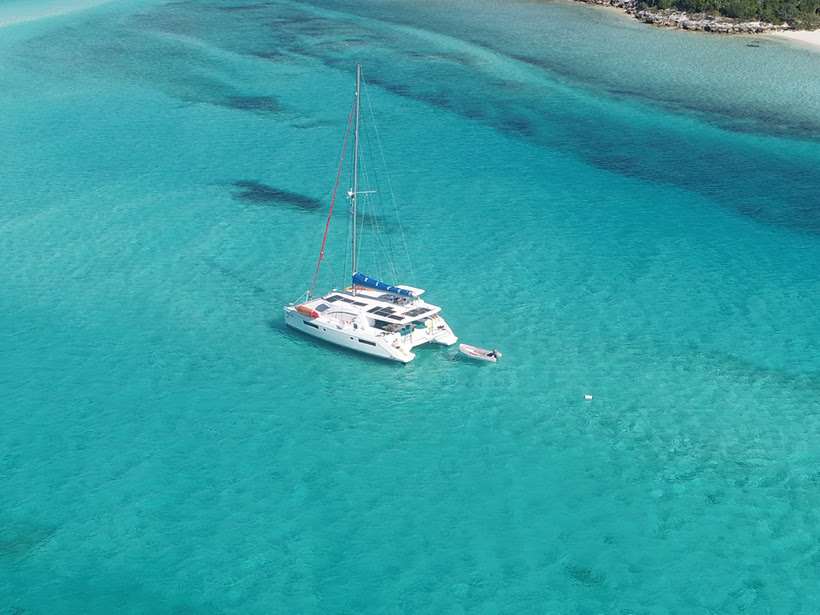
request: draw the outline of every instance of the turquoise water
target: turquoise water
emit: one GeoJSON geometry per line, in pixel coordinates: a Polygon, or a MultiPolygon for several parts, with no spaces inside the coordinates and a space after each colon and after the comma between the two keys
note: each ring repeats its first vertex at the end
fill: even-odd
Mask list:
{"type": "MultiPolygon", "coordinates": [[[[572,613],[817,613],[820,566],[820,334],[815,310],[820,301],[820,83],[816,53],[766,38],[709,37],[647,28],[612,11],[565,3],[427,2],[142,2],[121,1],[0,29],[0,359],[0,614],[68,613],[572,613]],[[497,365],[471,364],[447,348],[422,349],[408,366],[383,363],[316,344],[284,328],[281,308],[306,290],[312,277],[350,104],[356,61],[364,66],[416,279],[464,342],[503,350],[497,365]]],[[[332,238],[319,286],[338,284],[339,240],[332,238]]]]}

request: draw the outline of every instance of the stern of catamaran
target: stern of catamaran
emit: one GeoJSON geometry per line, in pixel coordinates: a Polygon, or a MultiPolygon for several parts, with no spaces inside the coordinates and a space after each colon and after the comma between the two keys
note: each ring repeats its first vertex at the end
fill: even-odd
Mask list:
{"type": "Polygon", "coordinates": [[[435,343],[445,345],[452,345],[456,343],[458,339],[454,334],[444,319],[437,313],[423,321],[406,333],[401,335],[402,345],[410,348],[414,348],[423,344],[430,343],[435,343]]]}

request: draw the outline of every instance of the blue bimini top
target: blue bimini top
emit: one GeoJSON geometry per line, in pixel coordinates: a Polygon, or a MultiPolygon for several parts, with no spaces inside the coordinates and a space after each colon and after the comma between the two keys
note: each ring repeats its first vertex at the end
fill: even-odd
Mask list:
{"type": "Polygon", "coordinates": [[[358,285],[412,298],[416,298],[416,294],[409,290],[390,285],[367,276],[358,272],[352,275],[353,284],[358,285]]]}

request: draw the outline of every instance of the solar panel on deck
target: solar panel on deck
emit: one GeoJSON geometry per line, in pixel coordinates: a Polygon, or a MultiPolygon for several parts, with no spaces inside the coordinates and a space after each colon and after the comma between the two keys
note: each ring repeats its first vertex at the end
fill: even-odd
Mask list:
{"type": "Polygon", "coordinates": [[[333,302],[341,301],[347,303],[358,306],[365,306],[368,304],[357,301],[355,301],[346,297],[337,295],[333,295],[325,299],[327,301],[332,303],[333,302]]]}
{"type": "Polygon", "coordinates": [[[414,317],[425,313],[431,311],[431,309],[429,308],[416,308],[405,313],[405,316],[410,317],[414,317]]]}

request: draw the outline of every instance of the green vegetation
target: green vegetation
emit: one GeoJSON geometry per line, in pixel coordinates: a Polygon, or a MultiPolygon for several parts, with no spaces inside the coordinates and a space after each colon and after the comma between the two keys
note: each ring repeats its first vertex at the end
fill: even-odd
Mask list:
{"type": "Polygon", "coordinates": [[[820,28],[820,0],[641,0],[643,5],[660,9],[673,9],[691,14],[696,13],[716,14],[745,21],[762,21],[777,24],[787,23],[792,26],[804,29],[813,29],[820,28]]]}

